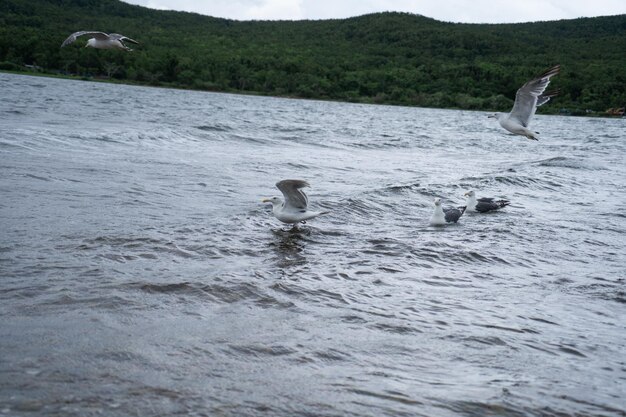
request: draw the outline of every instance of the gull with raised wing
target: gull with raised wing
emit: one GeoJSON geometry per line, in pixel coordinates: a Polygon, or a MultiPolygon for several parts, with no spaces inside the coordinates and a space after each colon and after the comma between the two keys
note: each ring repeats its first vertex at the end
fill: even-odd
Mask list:
{"type": "Polygon", "coordinates": [[[558,90],[548,92],[544,92],[550,82],[551,77],[558,74],[560,70],[560,65],[555,65],[545,71],[540,75],[525,83],[522,87],[517,90],[514,106],[510,113],[497,113],[487,116],[497,119],[502,127],[513,134],[521,135],[533,140],[538,140],[537,136],[539,132],[534,132],[528,129],[532,117],[535,113],[537,107],[547,103],[550,99],[558,94],[558,90]]]}
{"type": "Polygon", "coordinates": [[[275,217],[283,223],[292,224],[304,223],[308,220],[316,217],[320,215],[330,213],[327,211],[310,211],[308,208],[308,199],[302,188],[310,186],[307,182],[302,180],[283,180],[276,183],[276,187],[283,193],[284,200],[278,197],[266,198],[261,201],[265,203],[271,203],[273,207],[273,213],[275,217]]]}
{"type": "Polygon", "coordinates": [[[76,41],[78,37],[86,35],[90,36],[85,47],[91,47],[101,49],[119,49],[127,51],[133,51],[123,43],[126,42],[136,44],[140,43],[123,35],[114,33],[112,34],[107,34],[103,32],[93,31],[80,31],[72,34],[62,43],[61,47],[64,47],[76,41]]]}

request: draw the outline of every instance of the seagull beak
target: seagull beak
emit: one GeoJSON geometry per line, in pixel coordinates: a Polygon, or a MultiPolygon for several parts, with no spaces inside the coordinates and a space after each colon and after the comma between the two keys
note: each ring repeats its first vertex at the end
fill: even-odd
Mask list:
{"type": "Polygon", "coordinates": [[[266,198],[265,198],[260,201],[263,203],[267,203],[271,201],[270,199],[266,198]]]}
{"type": "Polygon", "coordinates": [[[463,194],[465,195],[463,196],[468,196],[469,194],[469,192],[467,192],[463,194]]]}

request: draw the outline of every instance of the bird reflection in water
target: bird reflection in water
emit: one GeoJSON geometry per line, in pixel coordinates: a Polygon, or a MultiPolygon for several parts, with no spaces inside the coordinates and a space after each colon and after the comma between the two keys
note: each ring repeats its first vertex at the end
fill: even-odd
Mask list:
{"type": "Polygon", "coordinates": [[[302,266],[307,263],[306,259],[302,254],[308,237],[311,233],[310,228],[294,227],[286,230],[282,229],[273,230],[275,240],[270,244],[274,249],[276,256],[276,262],[278,267],[283,268],[302,266]]]}

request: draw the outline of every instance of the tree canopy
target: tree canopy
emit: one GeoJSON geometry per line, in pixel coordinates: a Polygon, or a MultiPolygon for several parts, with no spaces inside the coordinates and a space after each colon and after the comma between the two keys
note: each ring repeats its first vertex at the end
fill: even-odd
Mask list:
{"type": "Polygon", "coordinates": [[[39,70],[43,72],[116,79],[124,82],[218,91],[243,92],[307,98],[483,110],[509,110],[517,90],[526,80],[557,63],[562,65],[562,73],[553,79],[553,86],[561,90],[561,95],[546,105],[546,110],[554,113],[564,108],[579,114],[588,109],[601,112],[613,107],[623,107],[626,103],[626,15],[518,24],[465,24],[447,23],[408,13],[377,13],[346,19],[290,21],[239,21],[209,17],[191,13],[153,10],[115,0],[3,0],[0,4],[0,70],[39,70]],[[66,37],[79,29],[121,33],[140,42],[133,52],[84,49],[86,37],[65,48],[59,48],[66,37]]]}

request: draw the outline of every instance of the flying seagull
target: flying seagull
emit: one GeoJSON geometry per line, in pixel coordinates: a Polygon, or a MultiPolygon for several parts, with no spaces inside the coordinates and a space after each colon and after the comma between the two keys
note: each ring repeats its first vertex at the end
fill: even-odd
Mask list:
{"type": "Polygon", "coordinates": [[[79,37],[85,35],[91,36],[84,47],[90,47],[102,49],[121,49],[127,51],[133,51],[123,43],[127,42],[135,44],[139,44],[138,42],[123,35],[119,34],[107,34],[102,32],[92,31],[80,31],[72,34],[62,43],[61,48],[74,42],[79,37]]]}
{"type": "Polygon", "coordinates": [[[263,203],[271,203],[273,207],[273,213],[276,218],[282,222],[295,225],[301,222],[305,223],[308,220],[316,217],[320,215],[330,213],[327,211],[312,211],[308,210],[308,199],[306,195],[301,189],[310,185],[304,180],[283,180],[276,183],[276,187],[281,191],[284,197],[284,201],[278,197],[267,198],[262,200],[263,203]]]}
{"type": "Polygon", "coordinates": [[[498,210],[510,204],[509,200],[496,200],[493,198],[481,198],[477,199],[474,191],[469,191],[465,193],[466,199],[466,203],[467,211],[472,212],[478,212],[483,213],[491,211],[498,210]]]}
{"type": "Polygon", "coordinates": [[[449,208],[443,209],[442,207],[440,198],[436,198],[434,201],[435,207],[433,214],[430,220],[430,225],[435,226],[439,226],[444,225],[447,223],[457,223],[457,222],[465,211],[466,207],[453,208],[449,208]]]}
{"type": "Polygon", "coordinates": [[[487,117],[496,118],[501,126],[505,129],[514,134],[525,136],[529,139],[538,140],[537,136],[538,132],[534,132],[528,129],[532,117],[535,113],[537,107],[547,103],[550,99],[558,94],[558,90],[543,93],[550,82],[551,77],[558,74],[560,70],[560,65],[556,65],[548,69],[543,73],[537,77],[525,83],[522,87],[517,90],[515,102],[513,108],[509,114],[501,113],[496,113],[487,117]]]}

